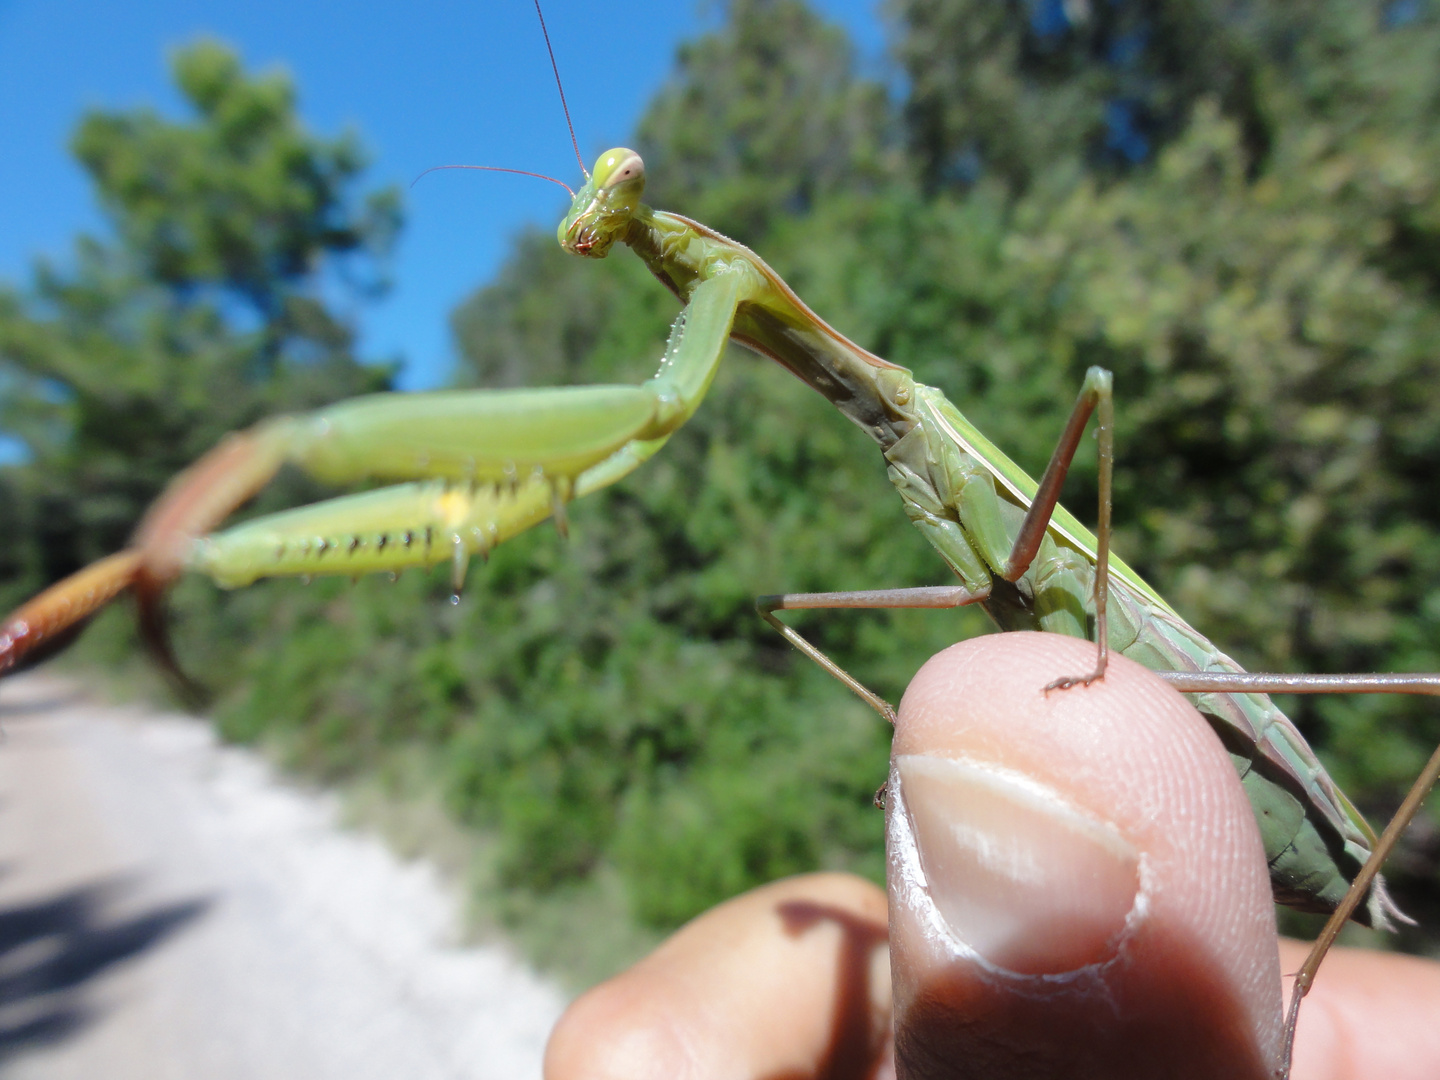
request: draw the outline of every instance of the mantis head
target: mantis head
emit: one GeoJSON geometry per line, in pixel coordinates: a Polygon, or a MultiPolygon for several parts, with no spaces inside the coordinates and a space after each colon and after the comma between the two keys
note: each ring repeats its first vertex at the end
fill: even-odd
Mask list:
{"type": "Polygon", "coordinates": [[[570,211],[557,230],[559,244],[570,253],[593,258],[603,258],[615,240],[624,234],[639,203],[645,181],[643,160],[634,150],[616,147],[601,154],[588,181],[575,197],[570,211]]]}

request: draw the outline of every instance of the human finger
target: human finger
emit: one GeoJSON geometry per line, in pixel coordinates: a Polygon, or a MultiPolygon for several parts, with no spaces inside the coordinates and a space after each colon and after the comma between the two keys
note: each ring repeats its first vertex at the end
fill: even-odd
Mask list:
{"type": "MultiPolygon", "coordinates": [[[[1420,958],[1357,948],[1332,948],[1300,1010],[1291,1080],[1431,1080],[1440,1075],[1440,1027],[1434,1020],[1440,1013],[1440,964],[1420,958]]],[[[1309,943],[1280,939],[1281,970],[1296,972],[1309,952],[1309,943]]]]}
{"type": "Polygon", "coordinates": [[[579,998],[560,1019],[546,1049],[546,1080],[757,1080],[794,1075],[829,1080],[870,1080],[888,1050],[890,995],[885,894],[874,885],[850,874],[815,874],[786,879],[750,892],[700,915],[637,965],[579,998]]]}

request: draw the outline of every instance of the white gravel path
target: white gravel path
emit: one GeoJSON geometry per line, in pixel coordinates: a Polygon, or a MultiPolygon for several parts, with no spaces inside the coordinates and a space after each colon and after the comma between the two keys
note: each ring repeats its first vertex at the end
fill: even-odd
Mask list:
{"type": "Polygon", "coordinates": [[[207,725],[191,718],[93,705],[69,685],[41,673],[0,682],[0,1075],[21,1080],[299,1080],[538,1078],[545,1036],[564,1004],[560,991],[528,971],[506,947],[456,947],[457,901],[425,864],[399,862],[379,841],[338,827],[335,799],[287,787],[254,753],[218,744],[207,725]]]}

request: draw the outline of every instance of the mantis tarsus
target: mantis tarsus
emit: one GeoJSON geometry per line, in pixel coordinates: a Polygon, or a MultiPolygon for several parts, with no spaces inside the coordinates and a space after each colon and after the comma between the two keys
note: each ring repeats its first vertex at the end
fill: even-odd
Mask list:
{"type": "Polygon", "coordinates": [[[1002,629],[1036,629],[1095,639],[1100,645],[1096,671],[1052,684],[1055,689],[1102,676],[1107,648],[1132,656],[1192,695],[1233,756],[1261,824],[1276,899],[1304,910],[1334,912],[1297,981],[1288,1028],[1326,950],[1347,917],[1382,927],[1397,914],[1376,871],[1440,769],[1439,750],[1381,839],[1376,838],[1266,692],[1389,692],[1440,694],[1440,676],[1248,676],[1184,621],[1135,573],[1108,553],[1111,382],[1108,372],[1093,367],[1049,468],[1038,485],[999,451],[938,391],[844,338],[808,308],[754,252],[696,222],[642,205],[644,167],[638,153],[619,147],[602,155],[557,232],[562,247],[576,255],[602,259],[617,240],[630,247],[683,303],[656,375],[642,384],[534,390],[445,392],[360,398],[308,415],[275,418],[228,438],[173,482],[145,519],[131,547],[61,582],[15,612],[0,628],[0,673],[61,647],[89,616],[127,587],[136,591],[149,638],[163,643],[158,603],[163,591],[185,570],[195,570],[230,588],[275,575],[356,574],[449,562],[458,587],[470,558],[553,515],[563,528],[565,503],[621,479],[655,454],[700,405],[730,338],[778,362],[820,393],[879,445],[907,514],[958,577],[960,584],[917,591],[764,596],[760,612],[786,636],[892,720],[890,708],[776,618],[779,610],[821,607],[949,607],[981,603],[1002,629]],[[395,485],[269,516],[217,534],[210,532],[288,462],[336,484],[381,478],[395,485]],[[1098,539],[1056,503],[1066,469],[1092,413],[1099,411],[1101,447],[1101,510],[1098,539]]]}

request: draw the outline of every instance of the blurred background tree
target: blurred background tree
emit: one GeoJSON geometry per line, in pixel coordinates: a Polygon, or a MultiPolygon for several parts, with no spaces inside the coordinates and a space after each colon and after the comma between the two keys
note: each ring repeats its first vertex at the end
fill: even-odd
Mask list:
{"type": "Polygon", "coordinates": [[[167,480],[225,433],[278,410],[303,408],[389,385],[389,371],[361,365],[352,354],[351,332],[326,294],[372,296],[385,287],[382,263],[399,226],[398,198],[392,190],[359,197],[353,190],[365,156],[353,135],[327,142],[306,132],[296,116],[294,88],[284,75],[246,76],[235,56],[218,42],[200,42],[174,55],[173,77],[196,118],[179,124],[148,111],[88,114],[76,128],[71,149],[92,179],[114,235],[79,238],[68,269],[40,263],[28,291],[0,293],[0,426],[25,445],[24,464],[0,471],[4,502],[22,528],[5,537],[6,595],[11,599],[123,545],[142,511],[167,480]]]}
{"type": "MultiPolygon", "coordinates": [[[[797,0],[730,0],[721,26],[685,48],[636,134],[653,182],[649,202],[699,218],[754,247],[841,331],[941,388],[1031,472],[1041,469],[1088,364],[1113,368],[1119,393],[1118,548],[1195,623],[1254,670],[1440,670],[1437,324],[1436,110],[1440,27],[1417,0],[1232,3],[1210,0],[894,0],[894,53],[905,73],[899,97],[857,73],[848,43],[797,0]]],[[[496,871],[531,917],[540,897],[617,895],[641,922],[668,927],[750,883],[823,865],[881,873],[881,822],[869,799],[885,775],[886,735],[866,709],[766,630],[751,609],[758,592],[938,583],[943,569],[901,514],[876,453],[794,378],[737,349],[695,419],[635,477],[573,508],[569,544],[542,528],[499,549],[456,608],[439,577],[347,586],[266,584],[216,609],[203,588],[182,593],[191,665],[226,691],[220,721],[234,738],[282,737],[297,760],[340,774],[419,750],[439,773],[451,811],[496,837],[496,871]]],[[[547,232],[520,236],[506,272],[455,310],[461,385],[541,385],[643,379],[653,368],[676,305],[627,252],[595,265],[563,256],[547,232]]],[[[1377,699],[1287,701],[1344,786],[1383,819],[1440,731],[1423,704],[1377,699]]],[[[978,612],[811,615],[803,625],[836,659],[893,700],[931,651],[986,627],[978,612]]],[[[1437,816],[1428,817],[1393,870],[1402,904],[1436,928],[1437,816]]],[[[67,448],[69,397],[33,380],[31,417],[67,448]]],[[[1095,501],[1093,470],[1080,465],[1065,501],[1087,518],[1095,501]]],[[[147,287],[166,289],[162,261],[144,262],[147,287]]]]}

